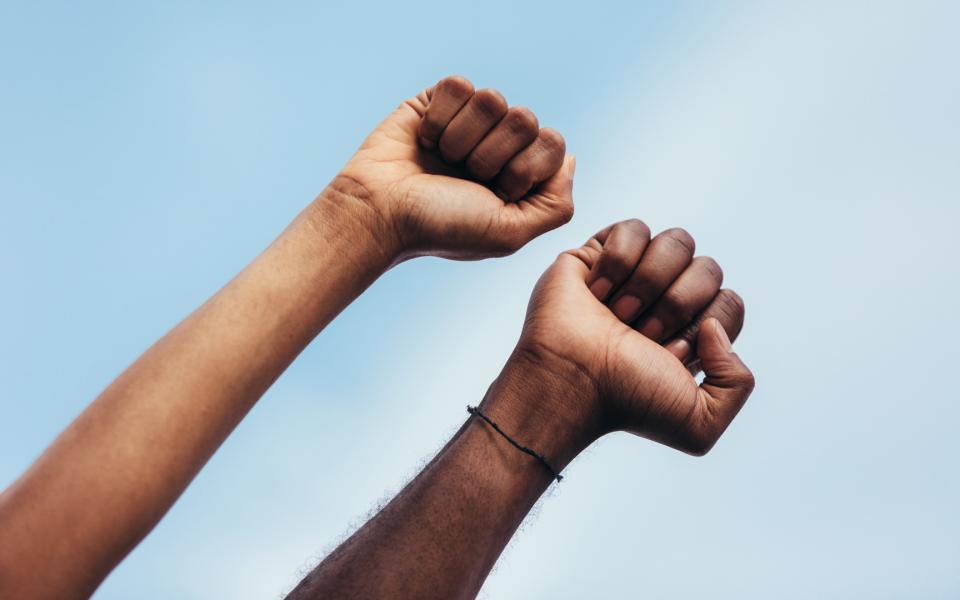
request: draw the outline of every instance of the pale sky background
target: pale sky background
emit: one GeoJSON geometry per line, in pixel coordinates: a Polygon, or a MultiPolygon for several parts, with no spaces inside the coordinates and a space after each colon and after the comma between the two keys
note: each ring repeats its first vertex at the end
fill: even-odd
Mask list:
{"type": "Polygon", "coordinates": [[[267,394],[151,535],[105,582],[96,599],[276,599],[438,449],[485,392],[516,340],[530,288],[554,255],[614,220],[640,216],[656,230],[683,225],[696,236],[699,250],[718,259],[749,309],[738,350],[759,378],[753,398],[710,455],[698,460],[625,434],[607,437],[571,465],[512,543],[480,595],[487,598],[960,598],[960,396],[957,392],[960,182],[960,3],[864,2],[586,3],[354,3],[338,8],[305,4],[4,2],[0,14],[0,488],[11,482],[114,376],[260,251],[331,178],[370,129],[399,102],[446,74],[460,73],[536,110],[543,124],[561,129],[578,158],[575,220],[509,258],[468,264],[424,258],[391,271],[329,327],[267,394]]]}

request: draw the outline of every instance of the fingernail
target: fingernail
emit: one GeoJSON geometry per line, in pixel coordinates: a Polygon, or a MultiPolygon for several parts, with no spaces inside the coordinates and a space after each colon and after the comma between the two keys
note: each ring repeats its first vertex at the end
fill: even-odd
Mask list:
{"type": "Polygon", "coordinates": [[[719,342],[722,348],[727,352],[732,352],[732,345],[730,340],[725,330],[719,321],[715,320],[714,327],[716,331],[716,335],[719,342]]]}
{"type": "Polygon", "coordinates": [[[591,284],[590,289],[594,296],[603,301],[612,289],[613,285],[609,279],[605,277],[601,277],[591,284]]]}
{"type": "Polygon", "coordinates": [[[659,319],[654,317],[655,318],[649,318],[640,328],[638,332],[653,340],[656,340],[660,338],[664,330],[664,325],[659,319]]]}
{"type": "Polygon", "coordinates": [[[418,137],[421,146],[428,149],[433,149],[436,145],[431,141],[421,136],[418,137]]]}
{"type": "Polygon", "coordinates": [[[677,339],[669,343],[665,348],[682,362],[686,361],[691,350],[691,345],[686,339],[677,339]]]}
{"type": "Polygon", "coordinates": [[[624,295],[615,302],[612,308],[614,313],[621,321],[628,322],[635,317],[641,306],[641,302],[639,298],[631,295],[624,295]]]}
{"type": "Polygon", "coordinates": [[[571,179],[575,174],[576,170],[577,160],[575,155],[570,155],[570,159],[571,163],[570,168],[570,173],[571,179]]]}

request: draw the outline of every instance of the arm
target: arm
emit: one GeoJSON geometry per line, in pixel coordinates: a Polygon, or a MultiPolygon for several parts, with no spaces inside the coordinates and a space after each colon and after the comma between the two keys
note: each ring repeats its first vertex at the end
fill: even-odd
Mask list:
{"type": "Polygon", "coordinates": [[[501,95],[487,89],[476,93],[465,79],[451,78],[405,102],[376,129],[329,187],[295,219],[276,241],[216,295],[166,335],[129,367],[65,430],[24,475],[0,495],[0,598],[81,598],[90,595],[112,568],[148,533],[249,409],[315,335],[387,268],[410,257],[427,254],[473,259],[510,253],[534,237],[567,221],[572,211],[572,160],[564,161],[562,138],[551,130],[541,130],[526,109],[508,109],[501,95]]]}
{"type": "MultiPolygon", "coordinates": [[[[303,600],[319,598],[469,598],[475,596],[493,565],[528,512],[553,480],[545,468],[529,456],[518,451],[478,418],[470,418],[423,471],[374,517],[332,553],[288,596],[288,600],[303,600]]],[[[568,427],[544,414],[499,412],[492,407],[529,406],[543,393],[565,393],[558,381],[512,360],[485,398],[483,406],[506,432],[549,458],[552,468],[561,469],[599,433],[586,427],[568,427]]]]}
{"type": "MultiPolygon", "coordinates": [[[[752,375],[732,351],[728,336],[739,332],[743,318],[742,304],[734,293],[720,290],[719,269],[711,259],[693,259],[692,239],[684,232],[672,229],[651,241],[645,225],[633,220],[602,231],[582,248],[562,255],[544,275],[533,294],[519,344],[480,406],[508,434],[547,457],[553,468],[560,470],[602,434],[625,429],[697,455],[707,452],[738,411],[753,388],[752,375]],[[620,298],[633,293],[647,297],[646,310],[611,310],[620,298]],[[708,375],[700,387],[692,376],[700,363],[708,375]]],[[[387,506],[331,554],[288,596],[292,600],[333,597],[396,598],[469,598],[475,595],[513,533],[553,478],[537,460],[517,450],[480,418],[472,417],[428,466],[387,506]]]]}

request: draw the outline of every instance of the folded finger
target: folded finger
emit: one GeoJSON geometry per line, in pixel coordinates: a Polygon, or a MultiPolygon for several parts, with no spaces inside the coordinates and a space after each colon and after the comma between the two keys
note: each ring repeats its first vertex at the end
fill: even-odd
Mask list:
{"type": "Polygon", "coordinates": [[[539,133],[539,126],[537,118],[532,111],[524,107],[511,107],[503,118],[475,147],[466,160],[466,169],[478,180],[485,181],[494,178],[513,157],[535,141],[539,133]]]}
{"type": "Polygon", "coordinates": [[[437,144],[443,131],[454,117],[474,94],[474,88],[471,82],[465,78],[457,76],[452,76],[443,79],[435,85],[429,94],[429,102],[419,128],[419,140],[422,146],[433,149],[437,144]]]}
{"type": "Polygon", "coordinates": [[[484,89],[476,92],[450,121],[440,136],[439,145],[441,155],[447,163],[458,163],[464,160],[467,156],[484,137],[506,114],[508,108],[506,100],[499,92],[489,89],[484,89]]]}
{"type": "Polygon", "coordinates": [[[691,262],[695,248],[694,238],[686,231],[677,227],[660,233],[652,239],[637,267],[629,278],[611,300],[610,305],[615,315],[624,322],[630,323],[652,306],[655,302],[681,274],[691,262]]]}
{"type": "Polygon", "coordinates": [[[630,277],[641,258],[650,240],[650,231],[646,224],[636,218],[617,223],[601,232],[595,237],[602,245],[601,253],[594,263],[587,280],[587,284],[594,296],[602,302],[630,277]]]}
{"type": "Polygon", "coordinates": [[[563,162],[566,148],[564,138],[555,129],[545,128],[540,130],[536,140],[511,159],[501,171],[496,180],[496,187],[508,201],[517,201],[524,197],[535,185],[547,180],[558,171],[563,162]]]}
{"type": "Polygon", "coordinates": [[[702,324],[708,319],[716,319],[724,329],[729,339],[736,340],[743,326],[745,318],[745,306],[741,297],[731,289],[722,289],[705,309],[669,340],[664,347],[686,365],[696,374],[699,370],[696,344],[702,324]]]}
{"type": "Polygon", "coordinates": [[[722,270],[714,259],[707,257],[696,257],[648,311],[643,319],[636,324],[636,329],[648,338],[660,342],[669,338],[687,324],[709,304],[719,291],[723,280],[722,270]]]}

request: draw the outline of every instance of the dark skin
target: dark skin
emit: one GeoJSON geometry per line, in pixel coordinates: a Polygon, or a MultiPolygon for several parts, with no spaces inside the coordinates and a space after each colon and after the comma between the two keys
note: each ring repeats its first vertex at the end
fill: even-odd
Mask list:
{"type": "MultiPolygon", "coordinates": [[[[736,293],[721,289],[722,272],[711,258],[694,258],[694,241],[684,230],[672,229],[652,238],[644,223],[634,220],[616,224],[598,233],[582,247],[562,254],[537,282],[518,345],[481,403],[481,409],[510,434],[546,456],[553,467],[560,470],[593,442],[612,431],[628,431],[698,456],[708,452],[743,405],[755,385],[752,375],[730,346],[743,325],[744,305],[736,293]],[[693,377],[702,367],[706,377],[700,386],[693,377]]],[[[550,484],[552,475],[535,459],[518,451],[477,417],[469,418],[433,461],[378,514],[335,550],[287,597],[293,600],[321,598],[473,598],[523,518],[550,484]]]]}
{"type": "Polygon", "coordinates": [[[71,423],[20,478],[0,494],[0,598],[64,600],[89,597],[105,577],[155,525],[236,425],[305,346],[346,306],[394,264],[423,254],[475,260],[512,253],[535,237],[568,222],[572,215],[573,158],[565,155],[564,139],[552,129],[542,129],[529,109],[510,107],[496,90],[475,90],[468,80],[451,76],[404,102],[376,128],[334,180],[271,245],[225,287],[137,359],[71,423]]]}
{"type": "MultiPolygon", "coordinates": [[[[298,353],[352,300],[389,267],[420,254],[471,260],[508,254],[571,218],[574,163],[557,132],[541,128],[529,110],[509,106],[500,94],[452,76],[403,103],[370,136],[335,179],[255,262],[124,371],[55,441],[23,476],[0,495],[0,598],[88,598],[113,567],[149,532],[220,444],[298,353]]],[[[742,304],[734,293],[720,291],[720,269],[709,259],[692,260],[692,239],[677,229],[650,240],[645,225],[633,220],[604,230],[580,249],[563,254],[539,281],[517,349],[481,404],[484,411],[520,440],[544,453],[559,470],[598,437],[620,428],[696,454],[706,452],[736,413],[752,387],[752,377],[728,347],[742,324],[742,304]],[[690,373],[703,366],[708,379],[698,388],[690,373]]],[[[475,594],[509,538],[551,479],[544,468],[472,418],[421,474],[376,517],[322,563],[291,597],[469,597],[475,594]]]]}

